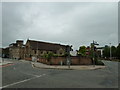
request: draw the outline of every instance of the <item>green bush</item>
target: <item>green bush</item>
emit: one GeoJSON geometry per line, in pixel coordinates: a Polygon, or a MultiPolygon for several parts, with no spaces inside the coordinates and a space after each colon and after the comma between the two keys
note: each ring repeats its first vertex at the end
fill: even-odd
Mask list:
{"type": "Polygon", "coordinates": [[[50,65],[54,65],[53,64],[50,60],[50,65]]]}
{"type": "Polygon", "coordinates": [[[53,54],[54,57],[58,57],[60,55],[56,54],[53,54]]]}
{"type": "Polygon", "coordinates": [[[94,62],[96,63],[94,64],[99,65],[104,65],[104,63],[100,60],[98,60],[94,62]]]}
{"type": "Polygon", "coordinates": [[[67,57],[69,54],[65,52],[64,55],[61,56],[67,57]]]}
{"type": "Polygon", "coordinates": [[[45,55],[41,56],[49,61],[53,55],[53,53],[49,52],[48,54],[43,54],[45,55]]]}

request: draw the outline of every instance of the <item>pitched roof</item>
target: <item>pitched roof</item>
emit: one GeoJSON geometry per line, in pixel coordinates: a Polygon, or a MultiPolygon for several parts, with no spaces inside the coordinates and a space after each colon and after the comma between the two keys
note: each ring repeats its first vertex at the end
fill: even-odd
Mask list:
{"type": "Polygon", "coordinates": [[[55,51],[60,49],[61,48],[66,49],[66,45],[64,45],[52,43],[45,42],[32,40],[28,40],[27,42],[29,42],[31,49],[36,49],[50,51],[55,51]]]}

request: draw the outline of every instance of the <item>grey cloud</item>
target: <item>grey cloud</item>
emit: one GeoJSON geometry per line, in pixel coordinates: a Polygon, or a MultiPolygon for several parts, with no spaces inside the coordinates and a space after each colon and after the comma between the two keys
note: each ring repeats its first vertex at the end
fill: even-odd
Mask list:
{"type": "Polygon", "coordinates": [[[16,38],[19,34],[21,30],[20,29],[24,24],[24,23],[21,18],[21,16],[19,12],[20,11],[16,9],[18,9],[18,5],[17,5],[10,3],[2,3],[2,32],[3,46],[5,45],[6,47],[6,44],[9,45],[11,41],[12,43],[15,38],[16,40],[16,38]]]}
{"type": "Polygon", "coordinates": [[[104,46],[105,44],[109,44],[110,42],[115,45],[117,44],[118,35],[117,26],[117,3],[84,3],[80,2],[82,3],[4,3],[3,6],[3,24],[2,22],[3,28],[3,46],[6,46],[17,39],[22,39],[26,40],[28,37],[32,39],[42,40],[60,43],[69,44],[73,44],[74,48],[75,49],[76,49],[81,45],[88,45],[93,41],[91,40],[95,40],[99,42],[101,46],[104,46]]]}
{"type": "Polygon", "coordinates": [[[120,43],[120,1],[118,4],[118,43],[120,43]]]}
{"type": "Polygon", "coordinates": [[[0,3],[0,47],[2,47],[2,3],[0,3]]]}

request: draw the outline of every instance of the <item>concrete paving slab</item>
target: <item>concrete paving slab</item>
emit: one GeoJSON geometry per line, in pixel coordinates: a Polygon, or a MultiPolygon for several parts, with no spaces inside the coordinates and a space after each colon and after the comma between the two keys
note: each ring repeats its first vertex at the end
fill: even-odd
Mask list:
{"type": "Polygon", "coordinates": [[[1,61],[3,62],[0,62],[0,66],[8,64],[12,64],[12,62],[5,61],[1,61]]]}

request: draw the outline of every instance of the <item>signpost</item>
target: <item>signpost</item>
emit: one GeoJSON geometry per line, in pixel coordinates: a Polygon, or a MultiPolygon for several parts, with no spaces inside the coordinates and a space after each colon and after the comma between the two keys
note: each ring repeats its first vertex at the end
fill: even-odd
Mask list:
{"type": "Polygon", "coordinates": [[[93,55],[92,59],[93,57],[93,65],[95,68],[95,49],[94,51],[95,45],[100,45],[98,43],[93,40],[92,46],[93,45],[92,47],[93,55]]]}
{"type": "Polygon", "coordinates": [[[70,58],[70,55],[71,47],[73,47],[68,45],[67,48],[67,55],[68,53],[67,59],[67,63],[69,69],[70,67],[71,62],[70,58]]]}

